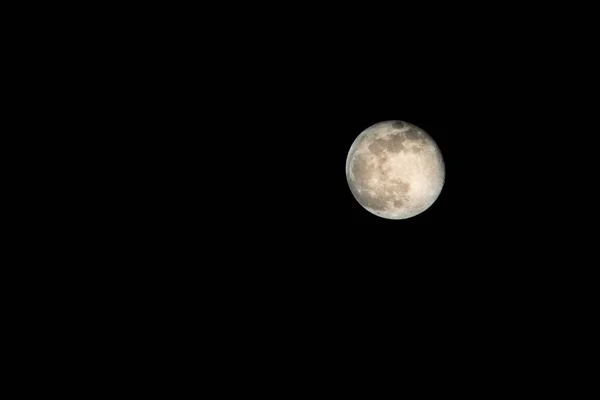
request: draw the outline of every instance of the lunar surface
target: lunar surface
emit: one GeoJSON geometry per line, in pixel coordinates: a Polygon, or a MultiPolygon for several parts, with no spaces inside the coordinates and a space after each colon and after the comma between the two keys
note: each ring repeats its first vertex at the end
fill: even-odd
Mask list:
{"type": "Polygon", "coordinates": [[[346,173],[348,184],[356,200],[368,211],[378,216],[389,219],[406,219],[419,214],[426,210],[436,201],[444,185],[445,167],[441,153],[435,141],[424,131],[415,125],[402,121],[384,121],[371,126],[362,132],[354,141],[347,156],[346,173]]]}

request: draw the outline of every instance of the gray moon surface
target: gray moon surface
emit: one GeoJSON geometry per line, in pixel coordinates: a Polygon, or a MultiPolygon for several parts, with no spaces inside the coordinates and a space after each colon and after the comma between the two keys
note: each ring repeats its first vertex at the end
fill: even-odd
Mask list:
{"type": "Polygon", "coordinates": [[[381,122],[369,127],[359,134],[350,148],[346,162],[346,175],[349,187],[356,200],[368,211],[380,217],[394,220],[411,218],[425,211],[436,201],[442,190],[445,179],[445,166],[440,149],[430,135],[420,128],[408,122],[395,120],[381,122]]]}

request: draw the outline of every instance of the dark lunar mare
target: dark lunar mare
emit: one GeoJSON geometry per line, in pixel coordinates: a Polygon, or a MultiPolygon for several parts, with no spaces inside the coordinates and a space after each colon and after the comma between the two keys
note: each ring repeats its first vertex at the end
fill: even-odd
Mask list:
{"type": "MultiPolygon", "coordinates": [[[[348,179],[349,186],[354,196],[365,206],[375,210],[387,210],[387,201],[393,201],[395,206],[399,207],[405,203],[406,199],[405,197],[409,190],[410,184],[401,180],[396,180],[393,182],[397,188],[389,193],[381,194],[377,197],[372,196],[366,189],[368,186],[368,182],[374,172],[372,165],[369,165],[367,159],[362,155],[358,155],[355,159],[352,168],[352,172],[354,176],[354,184],[348,179]],[[396,199],[395,194],[401,195],[401,199],[396,199]],[[362,192],[357,189],[366,188],[362,192]]],[[[380,172],[384,175],[386,173],[380,172]]]]}

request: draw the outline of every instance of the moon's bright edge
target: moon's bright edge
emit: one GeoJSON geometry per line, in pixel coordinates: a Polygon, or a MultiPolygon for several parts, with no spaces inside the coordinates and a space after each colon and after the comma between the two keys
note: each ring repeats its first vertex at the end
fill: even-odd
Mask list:
{"type": "Polygon", "coordinates": [[[440,149],[430,135],[420,128],[407,122],[395,120],[377,123],[364,130],[354,141],[349,151],[346,162],[346,176],[351,191],[358,202],[368,211],[378,216],[389,219],[406,219],[419,214],[431,207],[440,194],[445,180],[445,166],[440,149]]]}

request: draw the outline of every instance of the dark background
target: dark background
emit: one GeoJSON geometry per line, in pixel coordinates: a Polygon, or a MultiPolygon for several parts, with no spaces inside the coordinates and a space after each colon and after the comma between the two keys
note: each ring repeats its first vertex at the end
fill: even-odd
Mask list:
{"type": "Polygon", "coordinates": [[[540,17],[526,12],[463,13],[452,9],[454,19],[426,12],[371,10],[364,15],[312,12],[279,18],[245,19],[240,11],[216,25],[189,21],[177,12],[177,18],[122,20],[123,33],[107,50],[114,56],[95,63],[102,92],[108,95],[101,109],[113,124],[116,148],[130,164],[119,180],[128,196],[114,205],[128,210],[131,230],[139,229],[173,253],[185,258],[197,251],[221,254],[244,272],[255,260],[270,271],[303,268],[315,271],[311,279],[334,279],[346,269],[383,284],[400,280],[403,274],[423,275],[423,285],[429,279],[425,270],[460,283],[462,276],[483,273],[496,283],[496,271],[509,271],[506,280],[523,281],[539,279],[539,269],[553,270],[548,261],[559,262],[564,255],[572,264],[581,252],[569,250],[589,240],[577,226],[591,219],[586,173],[594,169],[592,158],[582,154],[592,149],[589,118],[594,112],[594,80],[586,22],[574,23],[563,29],[553,29],[556,13],[540,17]],[[371,124],[388,119],[408,120],[429,132],[441,148],[446,164],[446,184],[437,202],[427,211],[409,220],[391,221],[378,218],[363,210],[348,190],[344,169],[347,152],[356,136],[371,124]]]}
{"type": "MultiPolygon", "coordinates": [[[[586,99],[593,85],[585,33],[553,29],[553,18],[541,20],[515,13],[509,21],[484,17],[446,23],[426,16],[387,25],[372,17],[316,21],[292,21],[247,27],[230,36],[228,29],[203,31],[194,24],[178,26],[164,44],[153,39],[147,53],[135,58],[144,100],[137,119],[145,128],[131,127],[140,136],[131,151],[143,157],[125,187],[137,189],[131,206],[131,230],[142,232],[139,252],[156,262],[203,267],[177,267],[176,281],[207,282],[207,289],[222,290],[234,299],[263,300],[284,312],[291,307],[318,307],[343,301],[343,312],[352,313],[356,304],[370,304],[363,312],[386,313],[399,306],[406,312],[446,313],[446,306],[473,317],[510,306],[522,312],[521,304],[531,301],[558,302],[590,272],[584,257],[592,239],[583,228],[592,218],[586,173],[593,170],[593,158],[581,156],[594,147],[585,145],[594,102],[586,99]],[[409,220],[391,221],[378,218],[363,210],[348,190],[344,169],[347,152],[356,136],[371,124],[387,119],[407,120],[427,130],[440,146],[446,165],[446,184],[437,202],[427,211],[409,220]]],[[[539,313],[557,310],[550,306],[539,313]]]]}
{"type": "Polygon", "coordinates": [[[324,358],[351,364],[361,357],[393,353],[396,361],[412,348],[423,365],[433,356],[449,371],[472,349],[471,365],[501,358],[549,360],[557,331],[590,332],[586,308],[597,296],[594,285],[595,200],[597,85],[592,28],[585,11],[457,8],[414,11],[409,9],[311,10],[240,9],[238,5],[226,11],[172,9],[146,5],[135,8],[80,11],[75,19],[65,10],[66,23],[40,16],[52,26],[20,49],[35,59],[24,63],[23,98],[40,106],[22,121],[41,123],[41,136],[26,136],[49,160],[35,171],[34,193],[28,204],[40,218],[25,228],[47,245],[24,250],[23,255],[42,255],[44,272],[32,271],[26,282],[36,280],[68,305],[49,309],[82,326],[82,315],[91,317],[88,328],[152,358],[152,334],[164,335],[157,342],[175,346],[192,342],[216,351],[226,368],[231,358],[250,371],[270,348],[275,354],[273,365],[303,356],[316,365],[324,358]],[[354,200],[346,182],[345,159],[355,137],[374,123],[392,119],[406,120],[426,130],[438,143],[446,163],[446,182],[440,197],[429,210],[409,220],[391,221],[372,216],[354,200]],[[59,280],[65,290],[46,283],[59,280]]]}

